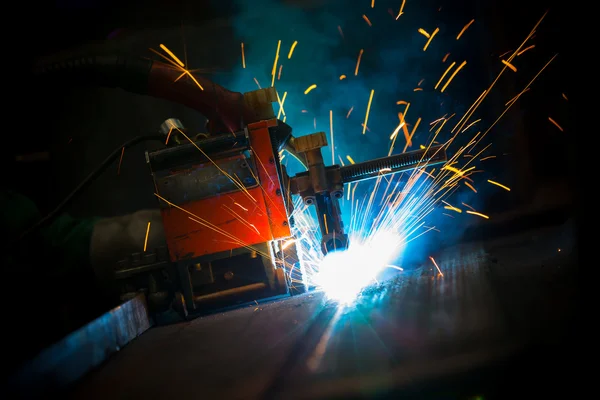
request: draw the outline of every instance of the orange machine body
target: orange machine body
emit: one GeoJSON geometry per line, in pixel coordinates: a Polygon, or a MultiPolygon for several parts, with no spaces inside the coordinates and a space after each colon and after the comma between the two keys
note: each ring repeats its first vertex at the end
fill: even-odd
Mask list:
{"type": "MultiPolygon", "coordinates": [[[[269,128],[277,125],[277,121],[273,119],[247,125],[247,131],[250,147],[247,152],[223,157],[208,155],[209,160],[190,168],[195,169],[210,168],[220,172],[221,180],[226,163],[237,162],[247,162],[255,183],[246,187],[238,177],[231,176],[236,182],[235,189],[161,209],[167,243],[172,261],[187,260],[219,253],[228,252],[241,248],[250,248],[254,245],[291,236],[288,215],[276,162],[278,155],[274,153],[269,128]]],[[[189,167],[186,171],[173,171],[173,174],[191,172],[189,167]]]]}

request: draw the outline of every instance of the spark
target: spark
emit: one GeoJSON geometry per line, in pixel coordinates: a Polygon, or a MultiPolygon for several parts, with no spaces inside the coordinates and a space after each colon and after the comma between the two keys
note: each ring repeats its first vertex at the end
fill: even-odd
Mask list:
{"type": "Polygon", "coordinates": [[[244,46],[244,43],[242,41],[241,46],[241,52],[242,66],[245,70],[246,67],[245,56],[244,46]]]}
{"type": "Polygon", "coordinates": [[[493,156],[488,156],[480,159],[480,162],[483,161],[490,159],[496,158],[496,156],[492,155],[493,156]]]}
{"type": "Polygon", "coordinates": [[[256,77],[253,78],[254,81],[257,85],[260,90],[261,88],[261,86],[258,81],[256,77]]]}
{"type": "Polygon", "coordinates": [[[273,88],[275,79],[277,66],[279,58],[279,54],[281,45],[281,40],[278,40],[277,48],[275,57],[272,69],[272,74],[271,72],[272,77],[272,81],[271,85],[273,88]]]}
{"type": "Polygon", "coordinates": [[[421,121],[421,118],[419,117],[412,130],[409,136],[405,146],[403,152],[406,152],[407,148],[411,146],[412,144],[412,138],[414,135],[421,121]]]}
{"type": "Polygon", "coordinates": [[[342,74],[341,76],[340,74],[339,80],[342,80],[346,78],[346,75],[342,74]]]}
{"type": "Polygon", "coordinates": [[[517,72],[517,68],[509,62],[503,59],[502,58],[501,62],[514,72],[517,72]]]}
{"type": "Polygon", "coordinates": [[[527,51],[532,49],[535,48],[535,45],[531,45],[522,50],[517,53],[517,56],[519,56],[526,52],[527,51]]]}
{"type": "Polygon", "coordinates": [[[311,91],[317,87],[316,83],[311,85],[304,91],[305,96],[306,95],[311,91]]]}
{"type": "Polygon", "coordinates": [[[351,107],[347,113],[346,118],[347,119],[349,118],[352,112],[354,107],[351,107]]]}
{"type": "Polygon", "coordinates": [[[428,32],[421,28],[419,28],[418,31],[420,33],[425,36],[425,37],[429,39],[430,38],[430,34],[428,32]]]}
{"type": "Polygon", "coordinates": [[[416,92],[417,91],[423,91],[423,89],[418,87],[416,88],[415,88],[412,90],[416,92]]]}
{"type": "Polygon", "coordinates": [[[362,17],[365,21],[371,28],[372,24],[368,17],[367,16],[363,14],[362,17]]]}
{"type": "Polygon", "coordinates": [[[366,112],[365,119],[364,121],[362,134],[364,135],[366,133],[368,120],[371,106],[373,97],[374,95],[374,90],[371,90],[369,99],[366,112]]]}
{"type": "Polygon", "coordinates": [[[170,64],[179,70],[182,74],[175,80],[177,81],[184,76],[188,76],[199,88],[201,90],[205,90],[202,86],[194,76],[191,71],[183,67],[181,64],[183,64],[172,52],[163,45],[160,45],[162,49],[166,51],[172,58],[168,58],[159,52],[151,48],[149,49],[153,52],[164,59],[170,64]]]}
{"type": "Polygon", "coordinates": [[[163,44],[160,44],[159,47],[164,51],[181,67],[185,67],[185,64],[170,50],[163,44]]]}
{"type": "Polygon", "coordinates": [[[337,27],[338,31],[340,34],[343,40],[344,38],[344,36],[341,26],[338,25],[337,27]]]}
{"type": "Polygon", "coordinates": [[[147,250],[147,246],[150,229],[151,225],[151,222],[148,222],[147,227],[144,243],[144,246],[143,251],[145,252],[147,250]]]}
{"type": "Polygon", "coordinates": [[[352,164],[355,164],[355,162],[350,155],[347,155],[346,157],[348,161],[352,164]]]}
{"type": "Polygon", "coordinates": [[[371,8],[374,8],[375,4],[375,0],[371,0],[371,8]]]}
{"type": "Polygon", "coordinates": [[[466,182],[463,182],[466,186],[470,188],[474,193],[477,193],[477,191],[470,183],[465,181],[466,182]]]}
{"type": "Polygon", "coordinates": [[[279,67],[277,78],[277,80],[280,80],[281,78],[282,69],[283,65],[281,64],[279,67]]]}
{"type": "Polygon", "coordinates": [[[450,55],[452,53],[445,53],[447,54],[443,57],[442,62],[443,63],[445,63],[450,55]]]}
{"type": "Polygon", "coordinates": [[[457,212],[458,213],[462,213],[462,210],[459,208],[452,206],[446,205],[448,206],[444,206],[444,210],[445,209],[457,212]]]}
{"type": "Polygon", "coordinates": [[[360,49],[358,56],[356,65],[355,70],[355,76],[359,75],[358,74],[359,69],[361,60],[364,50],[362,49],[360,49]]]}
{"type": "Polygon", "coordinates": [[[429,36],[427,41],[423,48],[423,51],[426,51],[429,45],[435,36],[439,31],[439,28],[436,27],[435,29],[430,36],[429,36]]]}
{"type": "Polygon", "coordinates": [[[406,101],[397,101],[396,104],[399,105],[406,105],[409,103],[406,101]]]}
{"type": "Polygon", "coordinates": [[[460,38],[471,25],[475,20],[473,19],[463,27],[459,33],[456,38],[456,40],[459,40],[460,38]]]}
{"type": "Polygon", "coordinates": [[[481,121],[481,119],[478,119],[472,122],[460,132],[463,133],[469,129],[471,127],[476,124],[476,123],[481,121]]]}
{"type": "Polygon", "coordinates": [[[470,209],[473,211],[475,211],[475,209],[471,206],[463,202],[461,204],[470,209]]]}
{"type": "Polygon", "coordinates": [[[443,274],[440,268],[436,262],[433,257],[430,256],[429,258],[432,262],[438,271],[441,276],[443,276],[443,274]]]}
{"type": "Polygon", "coordinates": [[[474,215],[487,219],[489,219],[489,216],[486,215],[478,212],[467,210],[466,213],[469,214],[474,215]]]}
{"type": "Polygon", "coordinates": [[[488,180],[486,181],[492,184],[502,188],[506,190],[506,191],[510,191],[511,189],[508,187],[492,180],[488,180]]]}
{"type": "Polygon", "coordinates": [[[554,125],[562,132],[564,131],[562,127],[554,120],[550,117],[548,117],[548,120],[554,125]]]}
{"type": "Polygon", "coordinates": [[[454,66],[455,64],[456,66],[456,62],[452,62],[442,75],[435,86],[434,89],[437,89],[445,77],[454,66]]]}
{"type": "Polygon", "coordinates": [[[292,56],[296,46],[297,46],[298,42],[299,41],[294,41],[291,46],[288,55],[288,59],[291,59],[292,56]]]}
{"type": "Polygon", "coordinates": [[[402,0],[402,3],[399,11],[396,17],[396,19],[397,21],[399,17],[403,14],[403,10],[405,5],[405,1],[407,0],[402,0]]]}
{"type": "Polygon", "coordinates": [[[565,100],[569,101],[568,100],[567,96],[563,93],[562,92],[562,96],[565,100]]]}
{"type": "Polygon", "coordinates": [[[276,91],[277,95],[277,98],[279,106],[280,106],[278,114],[277,119],[280,119],[281,115],[285,116],[284,104],[287,96],[287,92],[284,92],[284,94],[282,98],[280,100],[279,95],[276,91]]]}
{"type": "Polygon", "coordinates": [[[120,171],[123,158],[125,149],[125,147],[122,147],[122,148],[118,165],[117,174],[118,175],[120,175],[120,171]]]}
{"type": "Polygon", "coordinates": [[[465,61],[463,61],[452,74],[449,78],[445,85],[442,87],[441,92],[444,92],[447,87],[459,71],[465,66],[467,62],[465,61]]]}

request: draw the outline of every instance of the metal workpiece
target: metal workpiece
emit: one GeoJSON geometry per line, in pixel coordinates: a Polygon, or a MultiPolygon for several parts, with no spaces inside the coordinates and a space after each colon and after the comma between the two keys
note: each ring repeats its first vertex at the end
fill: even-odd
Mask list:
{"type": "Polygon", "coordinates": [[[318,132],[316,133],[296,138],[295,143],[295,147],[297,152],[304,157],[314,193],[321,193],[328,190],[327,176],[323,158],[321,148],[327,146],[327,140],[324,132],[318,132]]]}
{"type": "Polygon", "coordinates": [[[168,136],[174,129],[185,130],[185,128],[183,124],[179,119],[175,118],[170,118],[166,120],[161,125],[159,130],[163,135],[168,136]]]}
{"type": "Polygon", "coordinates": [[[42,352],[36,357],[23,366],[9,381],[10,388],[19,393],[19,398],[44,398],[49,396],[52,391],[61,390],[75,382],[108,359],[112,355],[151,327],[151,321],[148,314],[145,296],[137,293],[134,297],[75,331],[42,352]]]}

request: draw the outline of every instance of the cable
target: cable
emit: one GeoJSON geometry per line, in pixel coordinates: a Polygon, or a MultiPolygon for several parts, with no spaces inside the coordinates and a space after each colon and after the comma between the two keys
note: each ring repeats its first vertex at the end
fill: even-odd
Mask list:
{"type": "Polygon", "coordinates": [[[65,198],[56,208],[39,221],[26,231],[17,239],[17,243],[29,236],[48,224],[59,215],[63,212],[65,208],[69,206],[74,199],[83,191],[120,156],[124,148],[125,149],[146,141],[155,140],[163,142],[165,137],[162,135],[142,135],[129,140],[124,143],[116,149],[99,165],[69,194],[65,198]]]}

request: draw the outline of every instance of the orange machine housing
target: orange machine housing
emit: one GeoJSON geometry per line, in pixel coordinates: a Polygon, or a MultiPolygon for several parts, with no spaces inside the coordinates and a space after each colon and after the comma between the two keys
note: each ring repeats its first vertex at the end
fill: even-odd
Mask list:
{"type": "MultiPolygon", "coordinates": [[[[175,262],[234,250],[291,236],[289,219],[276,162],[278,155],[274,153],[269,128],[277,126],[277,119],[271,119],[250,124],[246,127],[250,145],[249,151],[254,167],[258,184],[253,187],[228,192],[162,209],[164,227],[171,260],[175,262]]],[[[244,153],[220,159],[211,157],[204,165],[216,166],[220,171],[219,164],[238,158],[245,158],[244,153]]],[[[201,164],[193,168],[202,168],[201,164]]]]}

